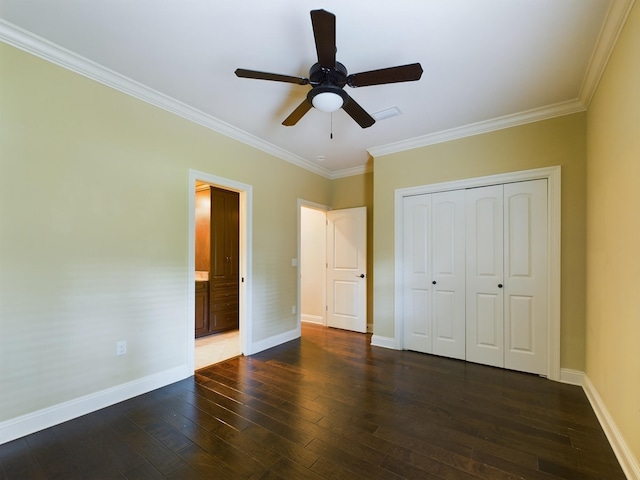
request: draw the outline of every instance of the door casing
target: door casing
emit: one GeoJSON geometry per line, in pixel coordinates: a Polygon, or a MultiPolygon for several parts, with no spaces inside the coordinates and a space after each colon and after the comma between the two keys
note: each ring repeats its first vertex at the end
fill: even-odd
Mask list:
{"type": "Polygon", "coordinates": [[[193,300],[195,296],[195,201],[196,181],[200,181],[239,193],[240,197],[239,228],[239,274],[240,278],[239,289],[239,316],[240,350],[243,355],[251,355],[253,351],[251,340],[252,336],[252,253],[252,186],[204,172],[190,169],[188,183],[189,198],[188,227],[188,298],[186,338],[187,346],[187,364],[192,372],[195,364],[195,321],[195,306],[193,300]]]}

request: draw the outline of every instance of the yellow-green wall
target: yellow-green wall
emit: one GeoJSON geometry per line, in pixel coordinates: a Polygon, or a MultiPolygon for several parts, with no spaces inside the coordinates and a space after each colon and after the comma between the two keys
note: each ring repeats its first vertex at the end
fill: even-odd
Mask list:
{"type": "Polygon", "coordinates": [[[331,181],[327,179],[21,51],[0,42],[0,393],[0,422],[64,402],[186,365],[188,312],[188,230],[189,168],[253,186],[253,343],[297,328],[291,308],[297,301],[297,274],[290,261],[297,256],[297,198],[303,198],[322,204],[331,203],[331,181]],[[126,339],[127,355],[115,356],[115,343],[126,339]]]}
{"type": "Polygon", "coordinates": [[[636,2],[621,34],[588,111],[587,120],[587,252],[586,312],[587,318],[586,343],[586,375],[597,391],[639,465],[640,457],[640,304],[640,5],[636,2]]]}
{"type": "Polygon", "coordinates": [[[394,225],[394,193],[395,189],[558,165],[562,166],[561,243],[561,367],[578,370],[584,370],[585,240],[585,145],[586,114],[580,113],[524,125],[376,158],[374,165],[374,256],[375,260],[374,305],[374,333],[383,337],[394,337],[394,278],[395,274],[394,225]]]}
{"type": "Polygon", "coordinates": [[[188,170],[193,169],[253,186],[253,342],[295,329],[296,271],[290,267],[296,252],[298,198],[337,208],[368,206],[368,318],[378,336],[394,336],[394,191],[400,188],[556,165],[562,165],[561,367],[586,371],[636,459],[640,457],[640,352],[635,343],[640,336],[640,128],[640,7],[634,6],[589,111],[376,158],[374,172],[330,181],[248,146],[8,46],[0,43],[0,326],[0,422],[187,364],[187,345],[184,339],[188,307],[188,170]],[[128,355],[115,357],[115,342],[126,338],[128,355]]]}

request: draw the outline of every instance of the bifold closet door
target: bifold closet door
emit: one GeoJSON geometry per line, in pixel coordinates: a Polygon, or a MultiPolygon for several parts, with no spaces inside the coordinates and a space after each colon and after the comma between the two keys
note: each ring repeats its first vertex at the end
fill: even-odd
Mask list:
{"type": "Polygon", "coordinates": [[[503,185],[475,188],[466,190],[466,257],[467,261],[466,276],[466,359],[473,362],[500,367],[504,366],[503,266],[503,185]]]}
{"type": "Polygon", "coordinates": [[[466,190],[466,237],[467,266],[466,275],[466,359],[474,362],[532,373],[547,374],[548,266],[547,181],[543,179],[466,190]]]}
{"type": "Polygon", "coordinates": [[[464,288],[465,280],[464,217],[465,201],[464,190],[405,197],[403,207],[404,216],[403,265],[404,286],[403,295],[404,327],[404,345],[407,349],[461,359],[465,358],[465,319],[464,288]]]}
{"type": "Polygon", "coordinates": [[[404,317],[403,326],[404,348],[410,350],[426,353],[432,353],[432,309],[431,298],[432,294],[431,261],[431,236],[432,232],[431,195],[427,194],[403,198],[403,309],[404,317]]]}
{"type": "Polygon", "coordinates": [[[432,341],[434,354],[459,359],[465,359],[465,190],[452,191],[432,194],[432,269],[431,273],[432,293],[432,341]]]}
{"type": "Polygon", "coordinates": [[[547,205],[547,179],[537,180],[504,185],[504,245],[505,249],[504,262],[504,367],[510,369],[543,375],[547,375],[547,366],[548,286],[548,234],[547,205]]]}

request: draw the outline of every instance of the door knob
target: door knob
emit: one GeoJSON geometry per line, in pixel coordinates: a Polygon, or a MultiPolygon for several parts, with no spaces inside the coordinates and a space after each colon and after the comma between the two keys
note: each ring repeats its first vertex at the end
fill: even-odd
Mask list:
{"type": "Polygon", "coordinates": [[[365,274],[361,274],[357,276],[360,278],[365,278],[365,274]]]}
{"type": "Polygon", "coordinates": [[[432,280],[432,284],[435,285],[438,283],[434,280],[433,282],[432,280]]]}
{"type": "Polygon", "coordinates": [[[499,285],[498,283],[498,288],[502,288],[503,286],[504,285],[500,283],[499,285]]]}

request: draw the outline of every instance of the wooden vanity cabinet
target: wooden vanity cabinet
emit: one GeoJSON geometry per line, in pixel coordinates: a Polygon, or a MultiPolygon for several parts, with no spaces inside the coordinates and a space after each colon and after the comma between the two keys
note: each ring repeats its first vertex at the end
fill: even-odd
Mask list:
{"type": "Polygon", "coordinates": [[[209,317],[209,282],[205,281],[195,281],[195,338],[211,333],[209,326],[210,322],[209,317]]]}

